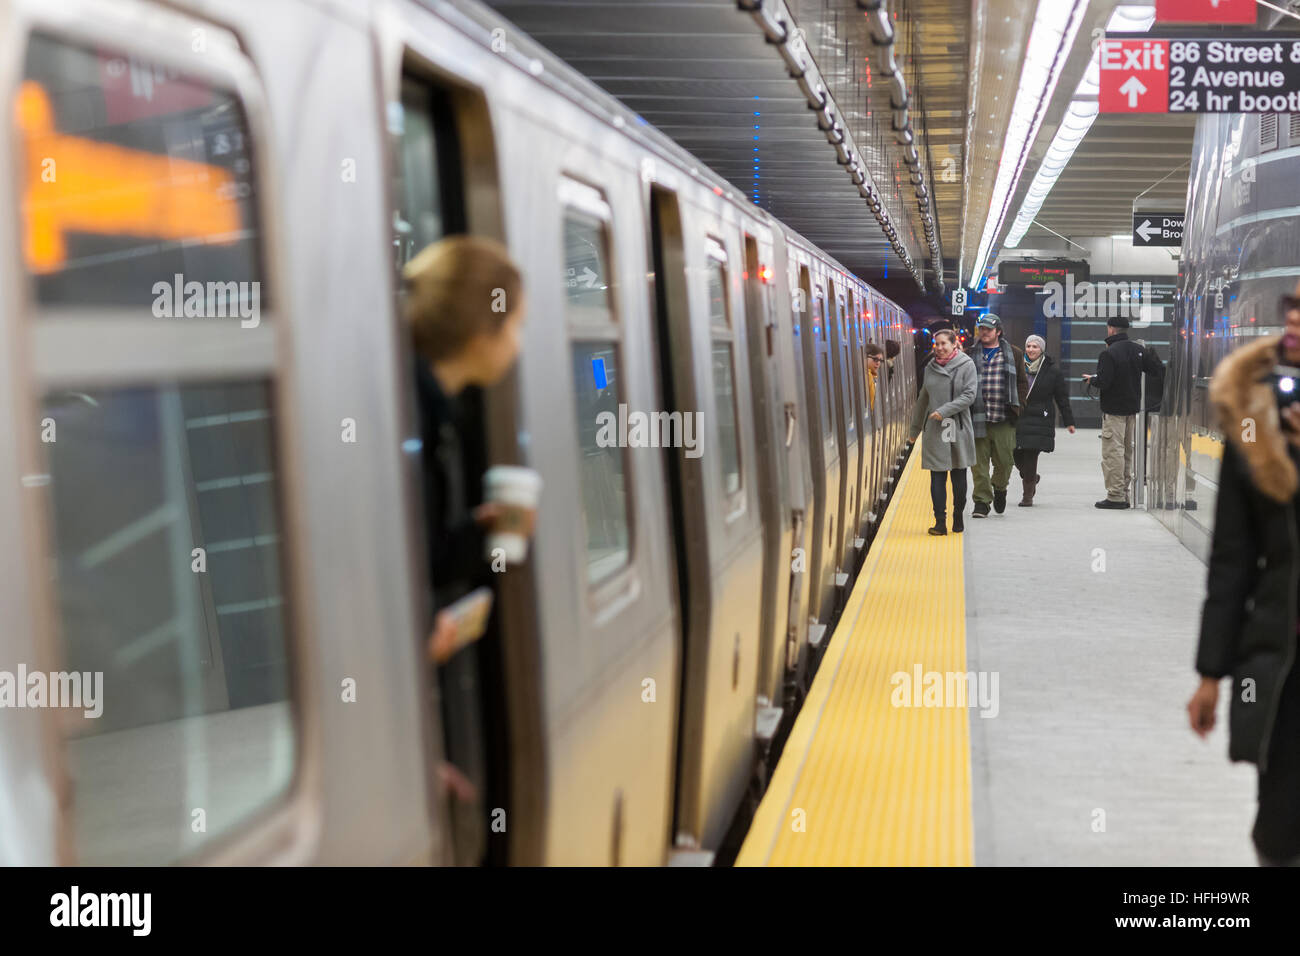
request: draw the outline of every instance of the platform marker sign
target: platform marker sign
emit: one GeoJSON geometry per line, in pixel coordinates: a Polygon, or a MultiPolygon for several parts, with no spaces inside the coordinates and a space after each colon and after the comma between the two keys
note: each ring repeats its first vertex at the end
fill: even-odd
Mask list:
{"type": "Polygon", "coordinates": [[[967,290],[964,288],[953,289],[951,300],[951,314],[955,316],[959,316],[963,315],[966,308],[967,300],[967,290]]]}
{"type": "Polygon", "coordinates": [[[1184,212],[1173,213],[1133,212],[1133,246],[1138,247],[1181,247],[1184,228],[1184,212]]]}
{"type": "Polygon", "coordinates": [[[1178,39],[1126,36],[1108,36],[1101,45],[1099,106],[1102,113],[1233,113],[1300,112],[1300,39],[1279,39],[1277,35],[1227,38],[1178,39]]]}

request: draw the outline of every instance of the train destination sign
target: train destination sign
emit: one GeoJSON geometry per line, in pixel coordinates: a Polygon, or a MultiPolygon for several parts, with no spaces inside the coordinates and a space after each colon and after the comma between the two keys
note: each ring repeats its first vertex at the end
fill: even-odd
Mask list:
{"type": "Polygon", "coordinates": [[[1178,247],[1182,245],[1184,225],[1184,212],[1171,213],[1133,212],[1133,245],[1139,247],[1178,247]]]}
{"type": "Polygon", "coordinates": [[[1107,36],[1100,51],[1100,110],[1104,113],[1232,113],[1300,112],[1300,38],[1279,39],[1278,35],[1247,37],[1188,39],[1166,39],[1128,34],[1107,36]]]}

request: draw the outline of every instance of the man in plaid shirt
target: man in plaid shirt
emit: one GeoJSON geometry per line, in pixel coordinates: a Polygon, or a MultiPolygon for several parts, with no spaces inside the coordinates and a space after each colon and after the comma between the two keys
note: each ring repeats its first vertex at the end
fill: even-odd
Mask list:
{"type": "Polygon", "coordinates": [[[1028,382],[1022,350],[1002,340],[1002,323],[997,315],[988,312],[975,323],[979,341],[969,353],[975,361],[980,383],[980,391],[972,411],[972,418],[976,439],[976,461],[974,469],[974,518],[984,518],[990,513],[990,504],[999,515],[1005,511],[1007,489],[1012,469],[1016,438],[1016,420],[1027,398],[1028,382]]]}

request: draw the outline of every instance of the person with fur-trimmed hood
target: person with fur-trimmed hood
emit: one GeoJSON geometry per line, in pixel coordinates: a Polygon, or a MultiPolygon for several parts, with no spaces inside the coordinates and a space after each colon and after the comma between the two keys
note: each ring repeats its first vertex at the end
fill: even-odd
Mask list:
{"type": "Polygon", "coordinates": [[[1296,296],[1283,298],[1284,335],[1260,339],[1238,348],[1221,361],[1212,378],[1209,393],[1224,440],[1207,587],[1195,666],[1202,679],[1188,706],[1192,729],[1203,737],[1214,727],[1220,680],[1229,678],[1229,759],[1256,763],[1259,775],[1258,810],[1252,836],[1261,864],[1300,865],[1300,668],[1296,662],[1297,635],[1300,630],[1300,530],[1296,527],[1300,508],[1300,404],[1285,405],[1279,412],[1276,366],[1300,366],[1300,286],[1296,296]]]}

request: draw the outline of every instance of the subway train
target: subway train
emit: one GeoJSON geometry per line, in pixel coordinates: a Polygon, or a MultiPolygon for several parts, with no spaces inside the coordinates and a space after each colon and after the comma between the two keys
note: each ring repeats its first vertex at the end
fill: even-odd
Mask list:
{"type": "Polygon", "coordinates": [[[1188,547],[1205,560],[1209,551],[1223,441],[1207,390],[1216,365],[1228,352],[1258,336],[1280,334],[1283,321],[1278,307],[1281,296],[1291,294],[1300,278],[1300,206],[1293,201],[1300,178],[1300,114],[1209,114],[1199,117],[1194,138],[1169,368],[1161,416],[1152,419],[1150,468],[1151,506],[1188,547]]]}
{"type": "Polygon", "coordinates": [[[465,1],[0,0],[0,73],[9,116],[0,150],[0,477],[0,863],[440,864],[461,858],[461,830],[437,780],[447,738],[467,733],[483,759],[470,768],[486,862],[529,865],[701,864],[715,858],[756,793],[809,683],[909,452],[906,418],[918,386],[907,314],[490,11],[465,1]],[[492,627],[470,654],[447,722],[424,650],[430,626],[412,356],[400,313],[400,267],[424,245],[458,231],[501,238],[523,271],[528,305],[520,362],[508,381],[469,402],[489,461],[536,468],[544,485],[530,557],[496,576],[492,627]],[[900,343],[869,400],[865,345],[900,343]],[[623,421],[662,424],[658,440],[639,441],[623,421]],[[619,420],[620,441],[600,440],[601,421],[619,420]]]}

